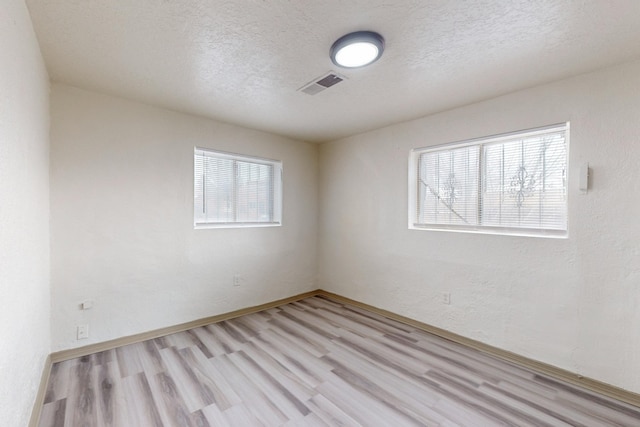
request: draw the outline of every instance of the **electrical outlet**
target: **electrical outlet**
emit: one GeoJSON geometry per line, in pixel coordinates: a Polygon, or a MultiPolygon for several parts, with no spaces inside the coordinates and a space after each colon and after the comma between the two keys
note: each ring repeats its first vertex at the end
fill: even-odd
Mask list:
{"type": "Polygon", "coordinates": [[[83,339],[88,339],[89,337],[89,327],[88,323],[83,325],[78,325],[77,328],[77,338],[78,340],[83,339]]]}
{"type": "Polygon", "coordinates": [[[241,283],[242,279],[240,275],[239,274],[235,274],[233,278],[233,286],[235,287],[239,287],[241,283]]]}
{"type": "Polygon", "coordinates": [[[451,293],[449,292],[443,292],[442,295],[442,300],[443,304],[448,305],[452,304],[451,303],[451,293]]]}

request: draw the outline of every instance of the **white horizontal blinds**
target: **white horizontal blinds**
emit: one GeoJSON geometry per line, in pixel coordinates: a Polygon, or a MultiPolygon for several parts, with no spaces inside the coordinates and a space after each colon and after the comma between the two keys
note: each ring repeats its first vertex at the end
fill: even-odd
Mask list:
{"type": "Polygon", "coordinates": [[[235,181],[234,177],[235,171],[235,161],[230,159],[205,156],[205,185],[204,192],[206,217],[204,221],[208,223],[217,222],[224,223],[229,222],[233,222],[235,217],[235,208],[234,191],[235,181]]]}
{"type": "Polygon", "coordinates": [[[566,179],[566,147],[565,128],[530,134],[522,134],[514,138],[484,145],[483,150],[482,212],[481,225],[486,226],[507,227],[528,229],[567,230],[566,179]]]}
{"type": "Polygon", "coordinates": [[[195,179],[195,201],[194,208],[196,216],[196,222],[207,223],[225,223],[234,221],[235,216],[234,185],[235,163],[234,159],[213,157],[205,153],[196,153],[195,179]]]}
{"type": "Polygon", "coordinates": [[[194,154],[194,224],[239,224],[276,223],[280,221],[279,212],[276,219],[276,205],[280,200],[279,186],[280,182],[276,181],[276,173],[281,170],[282,163],[226,153],[195,149],[194,154]]]}
{"type": "Polygon", "coordinates": [[[479,146],[468,146],[464,147],[425,152],[420,155],[418,167],[418,186],[417,223],[422,224],[434,224],[474,226],[478,224],[478,214],[479,146]]]}
{"type": "Polygon", "coordinates": [[[205,199],[204,196],[204,168],[205,170],[204,162],[204,154],[196,150],[194,154],[194,223],[202,223],[206,222],[206,212],[204,204],[205,199]]]}
{"type": "Polygon", "coordinates": [[[274,188],[274,167],[270,164],[263,164],[240,161],[236,161],[236,221],[241,222],[273,222],[274,188]]]}
{"type": "Polygon", "coordinates": [[[415,226],[429,228],[479,230],[485,227],[504,232],[511,230],[528,233],[559,234],[567,230],[567,160],[568,124],[565,124],[470,141],[462,143],[417,151],[415,155],[416,167],[416,181],[415,226]]]}

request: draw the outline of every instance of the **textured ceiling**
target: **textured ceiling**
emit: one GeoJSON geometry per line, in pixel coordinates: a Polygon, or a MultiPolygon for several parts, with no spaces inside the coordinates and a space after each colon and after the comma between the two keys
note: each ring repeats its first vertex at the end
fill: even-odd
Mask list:
{"type": "Polygon", "coordinates": [[[640,0],[404,0],[269,0],[27,0],[51,80],[309,141],[327,141],[503,94],[508,92],[611,65],[640,58],[640,0]],[[382,59],[365,69],[342,70],[333,65],[328,55],[331,44],[342,35],[357,30],[375,30],[385,37],[386,49],[382,59]],[[314,96],[296,91],[301,86],[331,70],[341,73],[347,80],[314,96]]]}

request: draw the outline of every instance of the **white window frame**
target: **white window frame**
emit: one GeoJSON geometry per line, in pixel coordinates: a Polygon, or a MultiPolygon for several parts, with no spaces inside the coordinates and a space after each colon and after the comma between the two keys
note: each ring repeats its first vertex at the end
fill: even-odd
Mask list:
{"type": "MultiPolygon", "coordinates": [[[[283,168],[282,161],[222,151],[199,147],[194,147],[194,167],[193,171],[194,177],[193,187],[194,191],[193,213],[194,229],[226,228],[267,227],[276,227],[282,225],[283,183],[283,168]],[[219,222],[198,222],[196,214],[196,208],[197,168],[196,164],[198,156],[206,156],[221,159],[226,159],[248,163],[267,165],[273,167],[273,196],[272,200],[273,206],[269,206],[272,213],[271,221],[241,222],[237,221],[219,222]]],[[[234,192],[238,190],[234,182],[234,192]]],[[[203,194],[206,191],[203,186],[203,194]]]]}
{"type": "MultiPolygon", "coordinates": [[[[413,230],[444,231],[489,234],[509,235],[533,237],[560,238],[568,238],[568,213],[569,197],[568,192],[570,123],[566,122],[547,126],[485,137],[421,148],[412,149],[409,156],[408,187],[409,191],[408,204],[408,228],[413,230]],[[420,157],[423,153],[441,151],[472,146],[479,146],[482,153],[483,146],[502,142],[506,142],[521,138],[559,131],[564,131],[566,152],[564,193],[565,191],[565,222],[566,226],[563,230],[536,228],[527,228],[503,226],[441,224],[430,224],[418,223],[419,209],[418,203],[419,193],[419,167],[420,157]]],[[[479,211],[482,211],[482,202],[483,170],[484,166],[482,158],[478,163],[478,177],[479,211]]]]}

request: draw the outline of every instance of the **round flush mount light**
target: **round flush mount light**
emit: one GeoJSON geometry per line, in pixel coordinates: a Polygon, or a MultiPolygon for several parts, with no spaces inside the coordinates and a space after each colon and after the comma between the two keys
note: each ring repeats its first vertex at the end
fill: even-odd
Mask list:
{"type": "Polygon", "coordinates": [[[332,46],[330,52],[331,59],[333,63],[341,67],[350,68],[356,68],[365,66],[374,62],[379,59],[383,52],[384,48],[384,40],[380,34],[369,31],[358,31],[346,35],[338,39],[332,46]]]}

